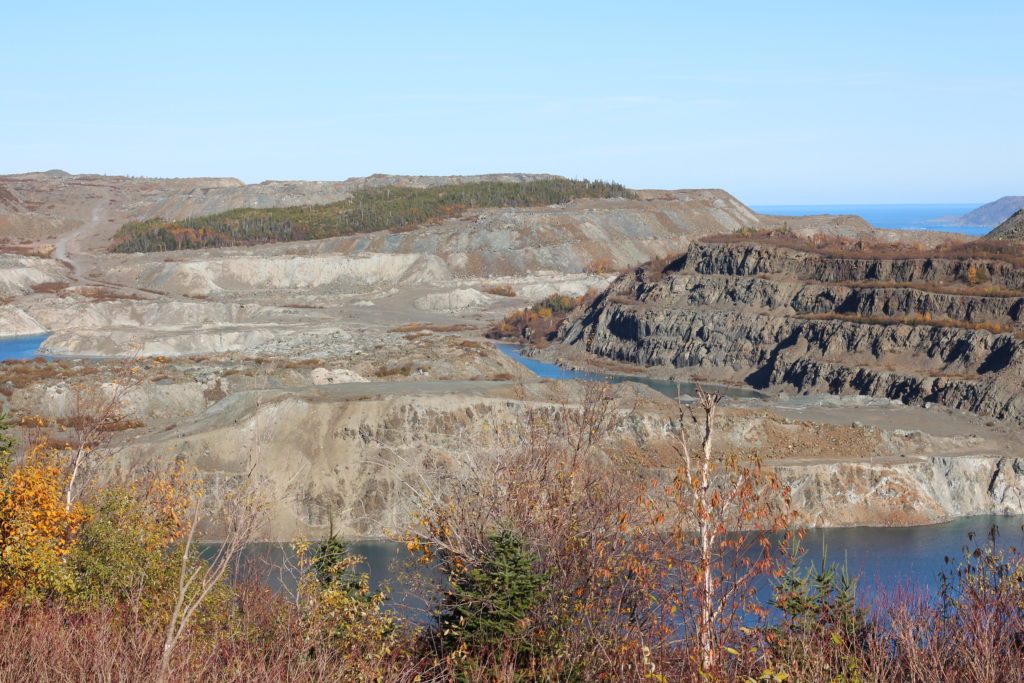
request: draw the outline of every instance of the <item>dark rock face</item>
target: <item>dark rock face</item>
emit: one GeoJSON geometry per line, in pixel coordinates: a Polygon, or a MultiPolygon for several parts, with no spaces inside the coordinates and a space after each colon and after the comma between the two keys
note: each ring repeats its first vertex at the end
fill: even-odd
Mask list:
{"type": "Polygon", "coordinates": [[[689,369],[709,380],[742,381],[759,388],[787,388],[810,392],[857,393],[901,400],[910,404],[938,403],[1024,423],[1024,298],[1011,294],[1024,289],[1024,270],[1005,262],[946,259],[843,259],[778,247],[694,243],[687,254],[660,273],[644,267],[622,277],[588,309],[567,320],[559,333],[564,343],[599,356],[640,365],[689,369]],[[987,278],[984,285],[966,286],[971,266],[987,278]]]}
{"type": "Polygon", "coordinates": [[[1024,241],[1024,207],[1016,212],[1002,223],[986,236],[987,239],[1002,239],[1009,240],[1024,241]]]}

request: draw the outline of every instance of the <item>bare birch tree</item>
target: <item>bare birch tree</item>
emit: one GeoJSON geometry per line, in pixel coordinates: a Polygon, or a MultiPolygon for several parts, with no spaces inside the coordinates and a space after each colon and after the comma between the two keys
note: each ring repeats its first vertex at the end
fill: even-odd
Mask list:
{"type": "Polygon", "coordinates": [[[256,475],[252,466],[245,475],[241,486],[225,495],[222,504],[204,511],[201,491],[196,484],[193,498],[192,515],[183,547],[175,599],[165,631],[161,660],[157,680],[161,683],[170,680],[172,657],[175,647],[186,633],[196,614],[237,561],[243,550],[254,541],[264,522],[268,507],[265,482],[256,475]],[[223,527],[223,538],[214,557],[206,562],[196,556],[196,533],[204,518],[223,527]]]}
{"type": "Polygon", "coordinates": [[[697,386],[697,408],[681,406],[678,438],[673,445],[683,461],[675,475],[669,497],[677,507],[675,535],[684,554],[680,564],[683,568],[681,591],[684,603],[692,605],[696,613],[694,625],[700,669],[708,675],[718,667],[722,635],[728,633],[744,609],[757,611],[752,602],[755,577],[778,573],[774,551],[780,544],[769,539],[766,532],[783,532],[792,519],[789,491],[781,485],[774,473],[764,471],[755,456],[742,460],[736,456],[716,458],[713,452],[716,414],[723,395],[718,392],[708,392],[697,386]],[[699,447],[695,450],[688,442],[688,423],[700,429],[699,447]]]}

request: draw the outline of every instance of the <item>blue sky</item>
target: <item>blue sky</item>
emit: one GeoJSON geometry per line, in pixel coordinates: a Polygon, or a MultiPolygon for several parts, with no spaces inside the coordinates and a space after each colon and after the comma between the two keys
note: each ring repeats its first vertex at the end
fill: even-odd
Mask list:
{"type": "Polygon", "coordinates": [[[374,173],[449,174],[525,171],[617,180],[636,188],[722,187],[750,204],[914,202],[984,202],[1008,194],[1024,194],[1024,40],[1024,2],[695,3],[685,2],[392,2],[136,2],[5,2],[0,28],[4,74],[0,84],[0,174],[44,169],[155,176],[234,176],[253,183],[266,179],[340,179],[374,173]]]}

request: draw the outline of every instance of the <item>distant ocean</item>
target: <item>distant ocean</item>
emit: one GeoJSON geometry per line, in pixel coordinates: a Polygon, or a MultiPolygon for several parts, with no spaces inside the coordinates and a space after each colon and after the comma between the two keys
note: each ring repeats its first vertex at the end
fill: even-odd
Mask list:
{"type": "Polygon", "coordinates": [[[983,235],[988,233],[992,228],[951,226],[943,223],[942,219],[960,216],[980,206],[979,204],[854,204],[850,205],[762,205],[749,207],[758,213],[788,216],[794,216],[818,214],[851,214],[860,216],[875,227],[891,229],[934,230],[957,232],[973,235],[983,235]]]}

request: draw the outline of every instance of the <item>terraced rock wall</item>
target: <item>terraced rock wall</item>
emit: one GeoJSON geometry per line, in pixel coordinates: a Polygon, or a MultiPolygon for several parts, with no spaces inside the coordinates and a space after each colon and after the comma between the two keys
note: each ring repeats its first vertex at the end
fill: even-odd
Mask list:
{"type": "Polygon", "coordinates": [[[754,245],[694,243],[688,253],[662,271],[649,266],[624,275],[588,309],[567,320],[560,333],[563,342],[601,357],[647,366],[682,368],[710,379],[745,382],[759,388],[785,388],[811,392],[857,393],[898,399],[911,404],[935,402],[984,414],[1024,422],[1024,298],[1014,293],[1024,289],[1024,270],[1006,262],[947,259],[843,259],[783,248],[754,245]],[[967,284],[983,271],[984,284],[967,284]]]}

